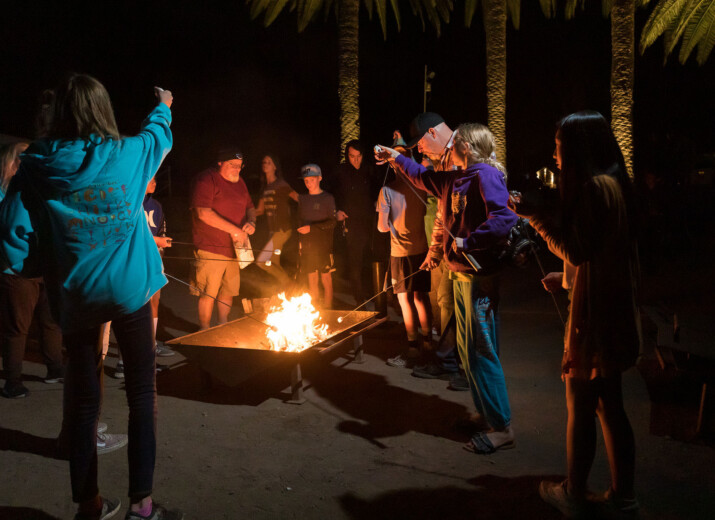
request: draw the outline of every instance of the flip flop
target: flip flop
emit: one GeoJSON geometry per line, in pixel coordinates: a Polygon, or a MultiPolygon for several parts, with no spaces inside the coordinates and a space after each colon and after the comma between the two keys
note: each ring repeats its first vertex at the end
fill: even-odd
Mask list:
{"type": "Polygon", "coordinates": [[[469,442],[462,447],[466,450],[476,454],[491,454],[499,450],[505,450],[514,448],[516,443],[514,439],[509,440],[497,446],[496,447],[488,437],[486,432],[479,432],[473,436],[469,442]]]}

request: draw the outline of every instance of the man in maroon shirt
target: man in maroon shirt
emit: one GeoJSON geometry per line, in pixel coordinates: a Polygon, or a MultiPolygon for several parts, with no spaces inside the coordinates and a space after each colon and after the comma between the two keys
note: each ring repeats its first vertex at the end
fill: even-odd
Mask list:
{"type": "Polygon", "coordinates": [[[236,149],[226,149],[219,152],[217,164],[198,175],[194,187],[191,204],[193,211],[193,241],[195,248],[195,275],[194,284],[197,289],[191,292],[199,296],[198,305],[199,323],[201,330],[209,328],[213,311],[214,299],[218,300],[217,312],[219,324],[226,324],[234,297],[240,293],[240,271],[235,252],[236,248],[250,247],[247,237],[254,233],[256,216],[254,207],[246,186],[240,175],[243,164],[243,155],[236,149]]]}

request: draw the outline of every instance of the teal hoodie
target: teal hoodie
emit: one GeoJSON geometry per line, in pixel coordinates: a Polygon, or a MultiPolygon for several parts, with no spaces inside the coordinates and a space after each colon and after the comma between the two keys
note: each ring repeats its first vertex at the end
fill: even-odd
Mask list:
{"type": "Polygon", "coordinates": [[[7,273],[44,277],[53,310],[65,331],[87,328],[138,310],[167,282],[160,257],[145,217],[142,204],[148,182],[156,173],[172,145],[170,109],[162,102],[146,118],[138,135],[117,140],[95,137],[76,140],[40,140],[33,142],[21,157],[21,165],[0,205],[0,269],[7,273]]]}

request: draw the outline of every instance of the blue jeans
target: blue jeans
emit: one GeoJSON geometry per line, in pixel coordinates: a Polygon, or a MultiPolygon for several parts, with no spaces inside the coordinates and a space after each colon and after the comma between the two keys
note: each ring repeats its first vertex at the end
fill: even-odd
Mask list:
{"type": "MultiPolygon", "coordinates": [[[[129,496],[133,504],[152,494],[156,450],[156,415],[155,346],[153,334],[153,322],[150,304],[148,303],[131,314],[117,316],[112,319],[112,325],[125,365],[125,386],[129,408],[128,438],[129,482],[129,496]]],[[[65,339],[68,355],[68,364],[65,382],[65,427],[70,439],[70,472],[73,498],[74,502],[84,502],[92,499],[98,495],[97,472],[96,430],[101,406],[103,390],[103,364],[100,325],[83,330],[66,332],[65,339]]]]}
{"type": "Polygon", "coordinates": [[[454,287],[457,346],[470,386],[472,396],[477,412],[484,416],[491,426],[498,430],[509,426],[511,418],[510,408],[503,369],[499,360],[498,313],[498,281],[496,277],[481,278],[450,272],[454,287]]]}

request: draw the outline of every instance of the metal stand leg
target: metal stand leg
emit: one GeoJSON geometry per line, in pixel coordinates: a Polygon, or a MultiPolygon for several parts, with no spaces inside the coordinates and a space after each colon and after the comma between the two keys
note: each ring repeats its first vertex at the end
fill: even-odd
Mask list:
{"type": "Polygon", "coordinates": [[[306,400],[303,395],[303,384],[301,368],[300,363],[296,363],[293,368],[291,372],[291,399],[285,401],[290,404],[304,404],[306,400]]]}
{"type": "Polygon", "coordinates": [[[358,364],[362,364],[366,361],[364,356],[363,343],[363,339],[361,334],[353,339],[354,347],[354,358],[353,362],[358,364]]]}
{"type": "Polygon", "coordinates": [[[696,431],[696,435],[699,435],[703,433],[704,425],[706,418],[706,410],[709,405],[708,400],[709,399],[708,392],[708,384],[706,381],[702,386],[701,397],[698,415],[696,431]]]}

